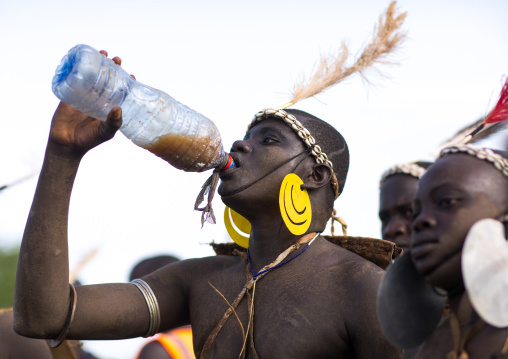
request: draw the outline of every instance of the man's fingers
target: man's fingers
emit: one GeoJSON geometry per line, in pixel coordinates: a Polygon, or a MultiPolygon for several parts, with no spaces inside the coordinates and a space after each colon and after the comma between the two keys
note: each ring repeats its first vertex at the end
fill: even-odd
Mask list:
{"type": "Polygon", "coordinates": [[[111,122],[115,123],[120,122],[120,126],[121,125],[122,117],[122,110],[120,106],[117,106],[113,108],[108,115],[107,120],[107,122],[111,122]]]}
{"type": "MultiPolygon", "coordinates": [[[[112,58],[112,61],[117,65],[121,66],[122,61],[120,57],[116,56],[117,57],[112,58]]],[[[100,50],[99,52],[107,57],[108,57],[108,52],[105,50],[100,50]]]]}
{"type": "Polygon", "coordinates": [[[135,80],[136,80],[136,78],[133,74],[129,75],[135,80]]]}
{"type": "Polygon", "coordinates": [[[117,130],[121,127],[122,123],[122,111],[120,107],[116,105],[109,113],[106,121],[104,124],[104,134],[108,139],[113,137],[117,130]]]}

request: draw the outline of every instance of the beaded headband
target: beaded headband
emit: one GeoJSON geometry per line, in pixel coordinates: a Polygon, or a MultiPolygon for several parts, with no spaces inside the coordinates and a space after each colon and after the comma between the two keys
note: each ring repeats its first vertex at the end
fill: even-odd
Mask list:
{"type": "Polygon", "coordinates": [[[317,145],[315,139],[305,127],[292,115],[281,109],[265,109],[256,113],[247,130],[248,132],[255,124],[264,119],[273,117],[281,120],[285,123],[292,129],[293,129],[298,136],[304,143],[310,151],[317,164],[325,163],[329,165],[332,170],[332,175],[331,184],[334,191],[335,199],[340,195],[338,182],[335,174],[333,170],[333,165],[326,154],[321,149],[319,145],[317,145]]]}
{"type": "Polygon", "coordinates": [[[444,148],[440,153],[439,158],[445,157],[446,155],[460,153],[466,154],[477,158],[478,159],[491,163],[494,167],[500,171],[504,176],[508,177],[508,160],[502,156],[496,153],[489,149],[477,147],[470,145],[457,145],[444,148]]]}
{"type": "Polygon", "coordinates": [[[380,184],[380,188],[384,182],[387,178],[396,174],[403,174],[411,176],[417,179],[420,179],[424,173],[425,173],[426,169],[420,166],[415,163],[404,163],[406,164],[396,165],[390,168],[383,173],[381,177],[380,184]]]}

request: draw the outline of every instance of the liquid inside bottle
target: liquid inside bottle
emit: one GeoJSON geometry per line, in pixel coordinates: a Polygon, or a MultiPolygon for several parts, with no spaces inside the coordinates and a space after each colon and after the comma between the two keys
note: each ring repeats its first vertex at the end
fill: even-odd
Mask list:
{"type": "Polygon", "coordinates": [[[63,58],[55,73],[52,85],[53,92],[61,100],[87,115],[105,121],[109,112],[114,107],[119,105],[122,109],[123,123],[120,130],[124,135],[137,145],[146,149],[163,159],[175,167],[186,171],[199,172],[218,167],[223,163],[227,155],[224,151],[220,134],[214,123],[209,119],[175,100],[165,92],[147,86],[135,80],[118,65],[88,45],[77,45],[63,58]]]}

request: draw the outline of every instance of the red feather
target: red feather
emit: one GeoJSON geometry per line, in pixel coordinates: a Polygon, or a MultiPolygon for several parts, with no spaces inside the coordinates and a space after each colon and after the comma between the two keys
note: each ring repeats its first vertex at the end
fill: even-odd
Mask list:
{"type": "Polygon", "coordinates": [[[503,121],[508,119],[508,76],[504,85],[501,91],[500,97],[498,102],[494,108],[486,118],[483,124],[495,123],[503,121]]]}

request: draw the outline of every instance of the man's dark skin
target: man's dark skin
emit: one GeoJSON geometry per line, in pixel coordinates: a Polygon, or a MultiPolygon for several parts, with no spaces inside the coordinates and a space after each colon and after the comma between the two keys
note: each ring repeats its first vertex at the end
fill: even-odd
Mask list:
{"type": "MultiPolygon", "coordinates": [[[[143,277],[152,272],[169,264],[174,263],[179,261],[179,259],[175,257],[167,255],[162,255],[144,259],[136,264],[129,275],[129,280],[143,277]]],[[[144,345],[141,349],[136,359],[173,359],[173,357],[163,345],[157,339],[144,345]]],[[[182,347],[179,352],[183,352],[182,356],[193,356],[193,352],[187,353],[186,347],[182,347]]],[[[177,358],[181,357],[178,353],[177,358]]]]}
{"type": "Polygon", "coordinates": [[[417,192],[418,179],[406,174],[395,174],[385,179],[380,190],[380,195],[379,216],[381,223],[382,239],[392,241],[406,252],[410,249],[411,240],[412,204],[417,192]]]}
{"type": "MultiPolygon", "coordinates": [[[[256,349],[261,358],[401,358],[401,353],[384,338],[377,322],[375,307],[376,292],[383,271],[371,263],[318,237],[302,255],[268,274],[257,283],[255,295],[254,333],[256,349]]],[[[15,330],[23,335],[40,338],[55,338],[64,326],[69,306],[67,231],[68,208],[73,182],[81,159],[88,150],[113,137],[121,122],[121,108],[113,108],[105,123],[89,118],[64,104],[60,104],[53,119],[44,163],[22,242],[15,293],[15,330]]],[[[234,195],[227,195],[257,179],[286,160],[306,149],[303,143],[292,130],[280,120],[267,119],[254,126],[244,139],[233,144],[231,153],[238,166],[222,173],[219,193],[227,205],[247,218],[252,224],[250,250],[253,269],[257,272],[303,236],[292,235],[283,225],[278,205],[278,193],[283,178],[294,169],[308,189],[312,204],[313,220],[307,233],[323,231],[332,209],[324,205],[334,202],[330,182],[331,168],[324,164],[316,164],[313,158],[304,154],[283,165],[263,180],[234,195]]],[[[148,283],[158,299],[161,315],[160,332],[189,324],[193,327],[195,354],[199,357],[205,340],[228,308],[227,304],[211,285],[218,289],[231,304],[246,282],[246,266],[240,257],[232,256],[216,256],[178,262],[167,266],[143,278],[148,283]]],[[[141,293],[134,285],[125,283],[82,286],[77,288],[77,308],[68,338],[91,339],[118,339],[144,336],[148,330],[149,316],[146,302],[141,293]]],[[[242,330],[233,315],[221,330],[206,358],[238,358],[243,344],[242,330]]],[[[242,300],[236,311],[246,330],[248,324],[247,297],[242,300]]],[[[247,359],[254,356],[247,344],[247,359]]]]}
{"type": "Polygon", "coordinates": [[[11,359],[15,358],[20,359],[52,359],[53,357],[49,347],[46,341],[38,339],[30,339],[19,335],[14,332],[12,322],[13,324],[13,314],[11,310],[6,312],[0,312],[0,359],[11,359]]]}
{"type": "MultiPolygon", "coordinates": [[[[440,159],[427,171],[420,181],[415,202],[415,217],[413,223],[413,238],[411,254],[418,272],[432,285],[445,289],[448,293],[451,312],[456,314],[461,326],[462,333],[467,332],[478,319],[463,288],[463,282],[461,270],[461,251],[467,233],[472,225],[479,220],[485,218],[499,219],[508,212],[508,179],[491,164],[464,154],[453,154],[440,159]]],[[[507,328],[495,328],[486,324],[484,328],[467,343],[465,347],[471,359],[489,358],[494,353],[500,353],[507,339],[507,328]]],[[[442,320],[438,327],[422,347],[418,359],[445,357],[453,348],[453,339],[448,316],[442,320]]]]}

